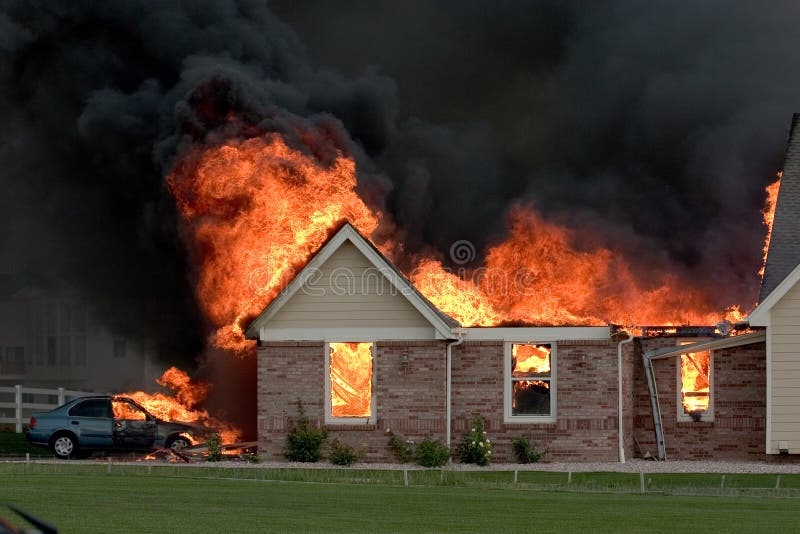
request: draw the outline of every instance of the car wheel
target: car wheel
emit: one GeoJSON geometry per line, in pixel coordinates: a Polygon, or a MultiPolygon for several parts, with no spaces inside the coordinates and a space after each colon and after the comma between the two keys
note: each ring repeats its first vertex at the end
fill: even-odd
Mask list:
{"type": "Polygon", "coordinates": [[[71,434],[67,433],[63,433],[55,436],[52,442],[51,448],[56,457],[62,459],[66,459],[77,456],[78,452],[78,446],[76,438],[71,434]]]}
{"type": "Polygon", "coordinates": [[[187,438],[180,436],[168,440],[166,444],[166,448],[172,451],[176,452],[190,446],[191,444],[187,438]]]}

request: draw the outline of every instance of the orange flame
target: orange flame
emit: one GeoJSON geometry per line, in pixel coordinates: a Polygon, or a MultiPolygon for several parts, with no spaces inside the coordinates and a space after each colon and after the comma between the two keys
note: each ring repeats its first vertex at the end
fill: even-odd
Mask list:
{"type": "Polygon", "coordinates": [[[685,413],[707,411],[710,403],[710,351],[685,354],[680,356],[681,398],[685,413]]]}
{"type": "Polygon", "coordinates": [[[332,228],[345,219],[368,236],[377,226],[381,214],[373,214],[355,192],[356,182],[354,161],[340,154],[328,165],[321,164],[312,156],[287,146],[277,134],[243,141],[233,141],[192,154],[166,180],[186,223],[198,264],[197,290],[200,306],[217,330],[214,341],[217,346],[241,353],[252,350],[253,344],[244,340],[243,331],[246,321],[257,316],[327,238],[332,228]]]}
{"type": "Polygon", "coordinates": [[[371,416],[372,388],[372,343],[360,342],[362,343],[330,343],[331,414],[334,417],[367,417],[371,416]]]}
{"type": "MultiPolygon", "coordinates": [[[[369,209],[357,192],[354,160],[330,149],[310,147],[307,151],[291,148],[276,134],[234,142],[189,153],[166,180],[184,219],[197,264],[197,296],[203,311],[217,330],[212,342],[217,346],[243,354],[254,346],[243,338],[246,322],[261,312],[342,221],[349,220],[363,235],[372,236],[384,216],[369,209]]],[[[491,326],[506,323],[560,325],[650,324],[663,325],[692,324],[716,324],[725,314],[711,305],[710,292],[668,273],[651,272],[638,276],[619,252],[606,248],[578,249],[574,231],[545,221],[531,207],[517,206],[510,214],[510,232],[506,240],[489,249],[482,268],[469,272],[450,272],[434,259],[423,257],[409,275],[413,284],[439,308],[467,326],[491,326]]],[[[727,319],[736,321],[742,317],[737,306],[727,310],[727,319]]]]}
{"type": "Polygon", "coordinates": [[[485,268],[470,282],[445,271],[438,261],[422,261],[412,277],[412,281],[428,299],[466,326],[489,326],[504,323],[559,325],[603,325],[611,323],[629,325],[715,324],[723,318],[736,322],[743,316],[736,305],[722,313],[711,306],[705,291],[694,288],[670,274],[651,274],[652,280],[641,280],[634,275],[628,263],[616,252],[603,248],[587,251],[579,251],[572,245],[573,233],[566,228],[545,222],[539,214],[527,207],[517,206],[510,215],[510,234],[507,239],[488,251],[485,268]]]}
{"type": "Polygon", "coordinates": [[[241,435],[241,431],[229,424],[210,416],[206,410],[197,409],[197,405],[205,399],[209,390],[209,385],[201,382],[193,382],[185,372],[175,367],[170,367],[156,382],[172,391],[172,396],[161,393],[146,393],[141,391],[121,393],[120,396],[127,397],[135,401],[153,415],[163,420],[201,424],[216,430],[220,433],[223,443],[234,443],[238,441],[241,435]]]}
{"type": "Polygon", "coordinates": [[[782,171],[777,172],[777,179],[771,184],[766,187],[767,197],[762,212],[762,220],[767,229],[762,254],[763,258],[762,265],[758,272],[759,276],[763,278],[766,266],[767,256],[771,239],[772,230],[774,219],[776,205],[782,177],[782,171]]]}
{"type": "Polygon", "coordinates": [[[512,347],[512,356],[514,364],[512,371],[513,376],[530,376],[529,373],[539,374],[542,373],[549,373],[550,369],[550,355],[551,351],[550,347],[546,345],[524,344],[514,344],[512,347]]]}

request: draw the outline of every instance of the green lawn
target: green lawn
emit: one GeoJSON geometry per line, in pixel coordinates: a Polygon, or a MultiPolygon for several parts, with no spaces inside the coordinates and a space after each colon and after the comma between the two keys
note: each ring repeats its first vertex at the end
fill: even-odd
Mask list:
{"type": "MultiPolygon", "coordinates": [[[[449,486],[403,486],[402,472],[332,470],[302,475],[305,470],[297,470],[296,477],[325,478],[340,477],[337,483],[261,480],[254,477],[271,474],[267,469],[245,469],[235,470],[133,466],[114,466],[109,474],[106,465],[29,465],[0,465],[0,501],[8,501],[55,524],[63,532],[324,532],[734,532],[796,531],[799,499],[758,496],[682,496],[655,494],[543,491],[524,485],[491,487],[502,474],[476,473],[472,482],[449,486]],[[347,482],[345,477],[360,478],[358,483],[347,482]],[[467,484],[485,484],[478,488],[467,484]]],[[[628,478],[597,474],[596,487],[634,484],[628,478]]],[[[433,484],[443,479],[440,471],[409,472],[409,476],[427,476],[433,484]]],[[[546,473],[542,479],[559,485],[564,474],[546,473]]],[[[720,475],[708,475],[701,482],[720,479],[720,475]]]]}

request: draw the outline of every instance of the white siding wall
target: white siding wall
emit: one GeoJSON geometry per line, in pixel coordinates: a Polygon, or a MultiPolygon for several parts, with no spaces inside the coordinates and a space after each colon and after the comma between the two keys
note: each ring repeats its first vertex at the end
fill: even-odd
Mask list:
{"type": "Polygon", "coordinates": [[[768,453],[778,453],[779,441],[788,441],[789,453],[800,454],[800,283],[794,286],[771,310],[770,321],[771,352],[771,435],[768,453]]]}
{"type": "Polygon", "coordinates": [[[423,315],[401,294],[396,291],[391,284],[361,253],[351,242],[345,242],[321,267],[317,273],[276,314],[270,321],[269,329],[372,328],[426,328],[433,336],[433,328],[423,315]]]}

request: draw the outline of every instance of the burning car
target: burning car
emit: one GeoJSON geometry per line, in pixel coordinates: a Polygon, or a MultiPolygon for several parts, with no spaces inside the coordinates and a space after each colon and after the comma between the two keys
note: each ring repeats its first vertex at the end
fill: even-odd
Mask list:
{"type": "Polygon", "coordinates": [[[161,448],[177,451],[192,444],[213,431],[203,426],[186,423],[164,421],[156,417],[130,398],[106,395],[83,397],[71,401],[48,412],[34,413],[30,420],[30,430],[26,435],[29,442],[35,445],[49,447],[57,457],[64,459],[85,456],[97,450],[148,451],[161,448]]]}

